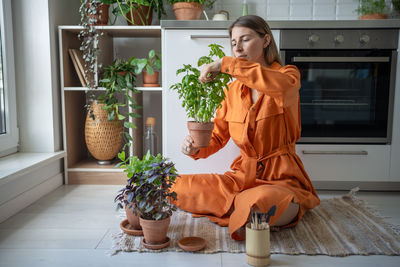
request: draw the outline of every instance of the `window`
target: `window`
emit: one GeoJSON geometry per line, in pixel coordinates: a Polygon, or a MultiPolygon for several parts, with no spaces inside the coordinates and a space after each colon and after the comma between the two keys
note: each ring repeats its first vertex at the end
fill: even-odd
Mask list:
{"type": "Polygon", "coordinates": [[[0,0],[0,157],[17,151],[18,141],[18,136],[16,106],[15,73],[14,75],[14,55],[12,27],[11,6],[11,0],[0,0]]]}

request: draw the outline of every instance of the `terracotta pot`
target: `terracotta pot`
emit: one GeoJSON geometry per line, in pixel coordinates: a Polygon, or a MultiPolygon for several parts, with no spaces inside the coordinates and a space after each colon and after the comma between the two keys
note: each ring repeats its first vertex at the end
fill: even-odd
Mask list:
{"type": "Polygon", "coordinates": [[[191,137],[193,138],[194,142],[193,146],[199,148],[204,147],[208,147],[212,136],[212,132],[214,127],[214,123],[213,122],[205,123],[200,123],[192,121],[188,121],[187,124],[188,129],[191,137]]]}
{"type": "Polygon", "coordinates": [[[173,10],[175,14],[176,19],[179,20],[199,20],[202,12],[203,10],[203,5],[198,3],[192,2],[180,2],[173,4],[173,10]]]}
{"type": "Polygon", "coordinates": [[[126,216],[130,225],[131,225],[133,229],[137,230],[141,230],[143,228],[140,225],[139,219],[139,215],[136,215],[133,211],[131,207],[130,209],[128,204],[125,208],[126,214],[126,216]]]}
{"type": "Polygon", "coordinates": [[[361,20],[370,20],[383,19],[387,19],[387,14],[365,14],[367,15],[363,15],[358,18],[361,20]]]}
{"type": "Polygon", "coordinates": [[[167,218],[162,220],[147,220],[140,217],[139,219],[143,232],[143,234],[147,244],[161,244],[166,242],[167,240],[167,233],[170,222],[170,217],[167,218]]]}
{"type": "Polygon", "coordinates": [[[94,120],[93,119],[88,112],[86,119],[85,126],[85,139],[87,147],[92,156],[98,160],[103,161],[108,161],[114,159],[118,153],[122,145],[122,136],[123,126],[122,122],[116,119],[113,121],[108,121],[108,116],[107,111],[101,108],[105,105],[99,103],[95,104],[95,100],[91,106],[91,110],[93,110],[94,120]]]}
{"type": "MultiPolygon", "coordinates": [[[[96,8],[97,14],[95,15],[90,15],[89,14],[90,18],[97,19],[97,23],[93,24],[96,25],[108,25],[109,11],[109,4],[104,4],[102,3],[98,5],[97,10],[96,8]],[[99,18],[99,15],[101,14],[101,18],[99,18]],[[100,12],[101,10],[101,13],[100,12]]],[[[90,7],[91,3],[87,3],[87,6],[90,7]]]]}
{"type": "Polygon", "coordinates": [[[150,75],[145,71],[142,72],[143,78],[143,87],[158,87],[161,85],[158,83],[159,77],[159,72],[155,71],[152,75],[150,75]]]}
{"type": "MultiPolygon", "coordinates": [[[[147,25],[151,25],[152,21],[152,14],[153,12],[152,7],[145,6],[143,5],[139,5],[137,9],[133,9],[132,12],[133,16],[133,20],[131,16],[131,12],[128,12],[126,15],[128,19],[127,21],[128,25],[147,25]],[[149,16],[146,20],[146,17],[149,13],[149,16]],[[132,20],[135,23],[133,24],[132,24],[132,20]]],[[[135,6],[137,6],[136,3],[135,6]]]]}

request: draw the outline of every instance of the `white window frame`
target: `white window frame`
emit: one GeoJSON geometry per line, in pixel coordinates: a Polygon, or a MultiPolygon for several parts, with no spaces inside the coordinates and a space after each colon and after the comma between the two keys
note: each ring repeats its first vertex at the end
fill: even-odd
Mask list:
{"type": "Polygon", "coordinates": [[[3,69],[4,94],[5,98],[5,108],[6,134],[0,135],[0,157],[16,152],[18,151],[19,134],[17,126],[17,118],[16,95],[15,76],[14,55],[13,36],[12,17],[11,0],[0,0],[1,40],[2,41],[3,69]]]}

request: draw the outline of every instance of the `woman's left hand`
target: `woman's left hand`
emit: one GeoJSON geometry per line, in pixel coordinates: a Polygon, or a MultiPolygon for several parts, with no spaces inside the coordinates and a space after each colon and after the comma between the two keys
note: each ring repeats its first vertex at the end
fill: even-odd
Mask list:
{"type": "Polygon", "coordinates": [[[218,74],[221,72],[221,65],[222,59],[219,59],[209,64],[204,65],[201,71],[199,79],[200,82],[203,83],[209,82],[213,80],[216,76],[218,74]]]}

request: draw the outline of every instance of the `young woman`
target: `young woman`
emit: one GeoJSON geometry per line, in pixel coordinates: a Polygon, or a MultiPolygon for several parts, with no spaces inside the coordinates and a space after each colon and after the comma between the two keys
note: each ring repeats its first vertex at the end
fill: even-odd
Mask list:
{"type": "Polygon", "coordinates": [[[224,226],[228,226],[233,239],[240,240],[244,238],[243,227],[248,220],[251,209],[265,213],[275,204],[276,211],[270,222],[271,226],[290,227],[298,223],[306,211],[318,205],[319,199],[295,149],[295,143],[300,137],[301,128],[299,99],[300,75],[297,67],[289,65],[283,67],[269,26],[261,17],[248,15],[239,18],[229,27],[233,57],[227,56],[203,67],[200,77],[200,82],[209,82],[220,72],[231,74],[236,80],[230,84],[221,108],[218,109],[214,120],[215,126],[209,147],[200,149],[193,146],[193,139],[187,135],[182,146],[182,152],[195,159],[205,158],[221,149],[231,137],[240,150],[240,154],[231,165],[232,170],[222,174],[206,174],[184,175],[178,179],[173,189],[178,193],[178,199],[175,203],[179,208],[194,213],[194,216],[206,216],[212,221],[224,226]]]}

